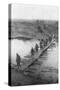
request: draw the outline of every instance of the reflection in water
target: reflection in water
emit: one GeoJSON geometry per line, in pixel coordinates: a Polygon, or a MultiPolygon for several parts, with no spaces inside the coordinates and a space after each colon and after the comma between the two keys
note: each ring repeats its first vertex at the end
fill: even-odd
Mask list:
{"type": "MultiPolygon", "coordinates": [[[[37,62],[39,64],[36,64],[30,67],[35,68],[36,68],[36,71],[34,73],[34,77],[35,75],[39,78],[37,80],[39,83],[41,79],[42,83],[56,83],[58,80],[58,72],[57,74],[58,66],[58,48],[56,43],[55,41],[55,45],[50,47],[47,51],[45,51],[43,55],[39,58],[37,62]]],[[[16,53],[17,53],[22,57],[20,58],[24,58],[24,56],[28,55],[30,53],[31,47],[34,47],[36,43],[40,43],[38,41],[34,40],[29,41],[25,41],[14,39],[15,40],[11,40],[11,62],[14,64],[16,64],[16,53]]],[[[29,75],[31,74],[30,72],[29,75]]]]}
{"type": "Polygon", "coordinates": [[[36,40],[25,41],[21,40],[14,39],[12,40],[11,41],[11,62],[14,64],[16,64],[16,53],[17,53],[22,57],[20,58],[25,58],[23,57],[29,54],[32,47],[35,47],[35,44],[38,43],[40,43],[36,40]]]}
{"type": "MultiPolygon", "coordinates": [[[[31,47],[34,47],[36,43],[40,43],[36,40],[24,41],[15,39],[13,40],[11,40],[11,62],[14,64],[16,64],[16,53],[17,53],[22,57],[20,58],[24,58],[24,56],[28,55],[30,53],[31,47]]],[[[51,46],[44,54],[44,55],[39,59],[43,61],[42,67],[48,66],[56,68],[58,67],[57,64],[58,66],[57,62],[58,63],[57,59],[58,53],[58,49],[57,44],[55,48],[55,45],[52,49],[51,46]]]]}
{"type": "Polygon", "coordinates": [[[40,73],[40,76],[42,81],[44,82],[44,80],[46,84],[46,82],[49,83],[57,83],[58,79],[58,49],[57,45],[52,48],[49,48],[40,59],[40,61],[42,61],[43,62],[41,66],[40,67],[40,71],[39,69],[40,73]]]}
{"type": "Polygon", "coordinates": [[[43,65],[42,66],[46,67],[44,66],[51,67],[58,68],[58,59],[57,61],[58,57],[58,47],[56,46],[55,48],[54,46],[51,50],[51,48],[47,50],[47,54],[45,54],[45,58],[43,54],[42,58],[44,61],[43,65]],[[46,60],[45,61],[45,59],[46,59],[46,60]]]}

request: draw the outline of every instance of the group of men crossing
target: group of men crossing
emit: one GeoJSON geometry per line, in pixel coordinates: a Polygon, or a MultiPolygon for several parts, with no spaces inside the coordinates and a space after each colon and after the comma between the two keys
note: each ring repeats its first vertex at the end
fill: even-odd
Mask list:
{"type": "MultiPolygon", "coordinates": [[[[47,46],[48,43],[51,42],[52,38],[50,36],[49,38],[44,40],[45,39],[41,39],[39,45],[36,43],[35,48],[32,47],[31,49],[31,53],[32,57],[37,51],[38,53],[39,48],[42,49],[46,46],[47,46]]],[[[16,61],[18,68],[18,70],[21,64],[21,58],[19,54],[16,54],[16,61]]]]}
{"type": "Polygon", "coordinates": [[[34,55],[35,52],[38,52],[39,48],[42,49],[46,46],[47,46],[48,43],[51,42],[52,38],[50,36],[49,38],[44,40],[45,39],[41,39],[39,45],[36,43],[35,48],[32,47],[31,50],[31,55],[34,55]]]}

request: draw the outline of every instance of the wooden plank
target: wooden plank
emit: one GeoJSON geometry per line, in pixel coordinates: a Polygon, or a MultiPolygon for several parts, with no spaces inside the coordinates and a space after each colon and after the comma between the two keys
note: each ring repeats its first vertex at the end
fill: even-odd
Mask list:
{"type": "Polygon", "coordinates": [[[37,53],[27,61],[25,65],[23,65],[22,70],[25,70],[32,65],[33,65],[34,62],[39,59],[42,53],[49,48],[51,44],[54,40],[52,40],[43,50],[39,50],[38,53],[37,53]]]}

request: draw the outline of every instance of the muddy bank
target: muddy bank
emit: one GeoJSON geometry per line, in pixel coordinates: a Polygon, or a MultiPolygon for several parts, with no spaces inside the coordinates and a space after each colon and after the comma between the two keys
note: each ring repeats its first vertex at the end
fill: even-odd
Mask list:
{"type": "MultiPolygon", "coordinates": [[[[43,70],[38,71],[37,69],[33,70],[34,69],[28,69],[24,72],[20,70],[18,72],[18,69],[16,69],[12,68],[11,71],[11,81],[12,79],[11,84],[13,86],[18,86],[22,85],[20,86],[25,85],[29,85],[42,84],[51,84],[58,83],[58,77],[57,79],[58,71],[58,70],[51,67],[50,68],[46,67],[46,68],[41,69],[43,70]]],[[[34,68],[36,67],[32,67],[30,68],[34,68]]]]}

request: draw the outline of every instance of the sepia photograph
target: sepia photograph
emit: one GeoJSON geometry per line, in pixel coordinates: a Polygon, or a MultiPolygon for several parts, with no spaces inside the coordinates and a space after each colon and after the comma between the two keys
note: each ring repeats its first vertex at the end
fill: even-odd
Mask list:
{"type": "Polygon", "coordinates": [[[9,77],[8,84],[11,86],[17,86],[34,85],[52,84],[57,84],[59,82],[58,73],[58,47],[59,41],[58,34],[59,30],[58,29],[59,19],[58,12],[59,14],[58,7],[54,6],[41,5],[25,4],[9,4],[8,7],[9,18],[8,19],[8,34],[9,50],[8,72],[8,79],[9,77]]]}

